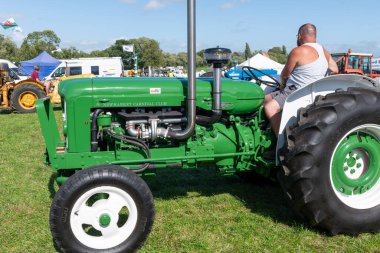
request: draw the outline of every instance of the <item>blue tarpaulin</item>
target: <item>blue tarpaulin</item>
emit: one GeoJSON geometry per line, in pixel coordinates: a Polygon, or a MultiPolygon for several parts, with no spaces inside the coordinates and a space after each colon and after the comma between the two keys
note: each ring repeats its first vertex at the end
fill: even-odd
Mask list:
{"type": "Polygon", "coordinates": [[[50,55],[45,51],[42,52],[42,53],[33,59],[26,61],[22,61],[21,64],[22,69],[21,71],[27,75],[31,75],[36,65],[40,66],[39,76],[41,80],[42,79],[50,74],[61,62],[50,55]]]}
{"type": "MultiPolygon", "coordinates": [[[[252,80],[252,76],[250,74],[248,70],[244,72],[245,71],[239,70],[235,70],[233,69],[225,73],[225,77],[233,79],[246,80],[252,80]]],[[[277,75],[277,71],[272,69],[260,69],[262,72],[271,76],[277,75]]],[[[251,70],[257,77],[261,77],[265,75],[255,70],[251,70]]]]}

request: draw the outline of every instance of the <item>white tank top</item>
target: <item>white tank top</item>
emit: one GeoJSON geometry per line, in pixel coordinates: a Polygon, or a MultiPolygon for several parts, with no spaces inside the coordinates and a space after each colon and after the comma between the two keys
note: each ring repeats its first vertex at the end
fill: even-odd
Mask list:
{"type": "Polygon", "coordinates": [[[296,67],[291,74],[291,75],[287,81],[287,86],[294,86],[298,88],[302,87],[321,79],[326,76],[328,68],[328,63],[325,56],[323,47],[317,43],[306,43],[302,45],[312,46],[317,52],[319,56],[318,59],[313,62],[300,66],[296,67]]]}

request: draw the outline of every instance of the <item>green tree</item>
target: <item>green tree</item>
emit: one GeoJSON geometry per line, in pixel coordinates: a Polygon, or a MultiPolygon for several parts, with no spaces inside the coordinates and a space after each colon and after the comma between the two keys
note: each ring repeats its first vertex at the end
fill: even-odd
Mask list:
{"type": "Polygon", "coordinates": [[[252,57],[252,53],[250,47],[248,43],[246,43],[244,52],[244,56],[246,60],[252,57]]]}
{"type": "Polygon", "coordinates": [[[162,66],[160,67],[175,66],[177,65],[177,55],[172,53],[163,53],[163,57],[162,66]]]}
{"type": "Polygon", "coordinates": [[[237,52],[233,52],[231,56],[231,60],[229,64],[228,65],[229,69],[230,68],[234,66],[233,60],[235,59],[237,60],[237,64],[240,64],[244,62],[245,61],[244,54],[245,53],[237,52]]]}
{"type": "MultiPolygon", "coordinates": [[[[204,57],[201,56],[197,54],[196,57],[196,67],[200,67],[207,66],[206,61],[205,63],[204,57]]],[[[186,65],[187,67],[187,64],[186,65]]]]}
{"type": "Polygon", "coordinates": [[[282,49],[279,47],[274,47],[270,49],[269,48],[268,53],[271,52],[269,53],[279,54],[283,54],[282,49]]]}
{"type": "Polygon", "coordinates": [[[181,52],[177,54],[177,64],[175,65],[180,66],[184,66],[186,69],[188,65],[188,61],[187,54],[186,52],[181,52]]]}
{"type": "Polygon", "coordinates": [[[27,60],[35,57],[43,51],[51,52],[53,50],[58,46],[61,41],[59,37],[51,30],[45,30],[45,31],[29,33],[23,41],[20,48],[19,53],[19,60],[27,60]]]}
{"type": "Polygon", "coordinates": [[[87,55],[90,57],[109,57],[109,55],[107,51],[105,50],[96,50],[91,52],[87,55]]]}
{"type": "MultiPolygon", "coordinates": [[[[183,71],[186,71],[188,64],[187,53],[185,52],[181,52],[177,54],[171,53],[163,53],[163,56],[162,67],[174,66],[182,66],[186,69],[183,71]]],[[[204,50],[202,50],[196,53],[196,66],[199,67],[203,67],[207,66],[207,64],[204,60],[204,50]]]]}
{"type": "Polygon", "coordinates": [[[9,38],[2,35],[0,35],[0,58],[3,59],[7,59],[11,61],[17,61],[17,57],[16,57],[18,49],[15,43],[9,38]]]}
{"type": "Polygon", "coordinates": [[[138,68],[145,68],[149,66],[156,67],[160,66],[163,61],[163,54],[158,42],[152,39],[147,38],[145,37],[140,38],[125,40],[126,39],[117,40],[114,45],[105,50],[109,56],[114,57],[119,56],[123,58],[124,66],[128,69],[132,69],[134,65],[133,57],[133,53],[127,52],[123,52],[122,47],[124,45],[133,44],[135,52],[138,56],[138,68]]]}
{"type": "Polygon", "coordinates": [[[86,57],[90,56],[88,54],[75,48],[76,47],[70,47],[68,48],[62,48],[62,51],[53,54],[54,57],[60,59],[66,59],[75,58],[86,57]]]}
{"type": "Polygon", "coordinates": [[[286,57],[287,55],[287,50],[284,44],[282,47],[282,55],[283,53],[286,57]]]}
{"type": "Polygon", "coordinates": [[[287,57],[283,52],[282,48],[280,47],[274,47],[270,49],[269,48],[268,53],[271,59],[278,62],[282,64],[285,64],[287,59],[287,57]]]}
{"type": "Polygon", "coordinates": [[[204,48],[203,50],[201,50],[196,53],[199,57],[204,58],[204,54],[205,50],[204,48]]]}
{"type": "Polygon", "coordinates": [[[199,51],[196,54],[196,63],[197,67],[202,67],[207,66],[207,64],[204,59],[204,52],[205,50],[204,49],[199,51]]]}

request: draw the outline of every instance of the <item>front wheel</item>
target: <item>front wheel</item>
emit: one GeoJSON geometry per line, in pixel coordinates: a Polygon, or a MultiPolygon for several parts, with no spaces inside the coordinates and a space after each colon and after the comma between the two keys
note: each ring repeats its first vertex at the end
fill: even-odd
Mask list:
{"type": "Polygon", "coordinates": [[[77,172],[64,183],[55,195],[50,212],[50,226],[53,237],[58,247],[65,252],[134,252],[143,244],[151,230],[154,218],[154,207],[152,194],[144,181],[135,174],[120,166],[106,165],[97,166],[77,172]]]}
{"type": "Polygon", "coordinates": [[[46,96],[45,91],[35,84],[30,83],[26,83],[19,86],[15,88],[11,95],[11,97],[12,107],[17,111],[21,113],[32,113],[36,111],[36,109],[35,104],[37,100],[42,98],[46,96]]]}
{"type": "Polygon", "coordinates": [[[380,93],[364,89],[350,89],[346,92],[340,91],[317,98],[314,104],[299,112],[298,121],[296,126],[287,130],[287,148],[282,158],[283,170],[279,178],[295,211],[315,225],[335,234],[340,233],[356,235],[362,232],[376,231],[380,229],[380,93]]]}

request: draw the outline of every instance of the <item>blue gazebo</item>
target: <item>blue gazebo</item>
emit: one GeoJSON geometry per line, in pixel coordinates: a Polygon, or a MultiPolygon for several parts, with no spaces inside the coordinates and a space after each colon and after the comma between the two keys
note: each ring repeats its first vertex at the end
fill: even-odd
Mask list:
{"type": "Polygon", "coordinates": [[[33,59],[27,61],[23,61],[20,63],[22,68],[22,73],[24,73],[27,75],[31,75],[32,71],[33,72],[35,64],[40,66],[39,76],[40,78],[41,79],[49,75],[61,62],[53,57],[45,51],[42,52],[42,53],[33,59]]]}

